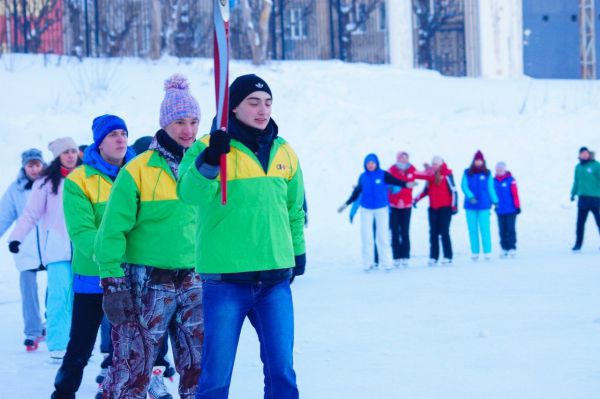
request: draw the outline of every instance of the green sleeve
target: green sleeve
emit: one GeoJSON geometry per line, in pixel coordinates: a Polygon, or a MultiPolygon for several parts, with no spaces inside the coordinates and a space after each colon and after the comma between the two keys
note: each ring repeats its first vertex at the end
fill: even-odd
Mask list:
{"type": "Polygon", "coordinates": [[[578,195],[578,185],[579,181],[578,176],[578,167],[580,166],[576,166],[575,169],[573,185],[571,191],[571,196],[575,196],[578,195]]]}
{"type": "Polygon", "coordinates": [[[195,162],[197,157],[203,152],[206,147],[204,143],[197,141],[189,149],[184,156],[178,170],[179,178],[177,184],[177,194],[180,200],[189,205],[198,206],[207,205],[213,201],[215,197],[220,194],[220,181],[217,179],[209,179],[205,177],[197,170],[195,162]]]}
{"type": "Polygon", "coordinates": [[[99,228],[95,244],[96,260],[99,264],[100,274],[100,278],[111,277],[122,277],[124,274],[121,266],[126,252],[127,234],[134,226],[136,222],[139,205],[139,190],[133,178],[127,169],[123,168],[120,172],[112,188],[103,218],[99,228]]]}
{"type": "Polygon", "coordinates": [[[466,172],[463,176],[461,183],[461,187],[467,199],[469,200],[473,198],[474,198],[474,196],[469,187],[468,180],[466,174],[466,172]]]}
{"type": "Polygon", "coordinates": [[[299,162],[298,164],[297,171],[288,183],[287,197],[287,202],[289,218],[295,256],[304,254],[306,250],[305,247],[304,231],[305,213],[303,208],[304,198],[304,191],[303,174],[299,162]]]}
{"type": "Polygon", "coordinates": [[[499,200],[495,189],[494,180],[490,173],[488,177],[488,190],[493,204],[498,204],[499,200]]]}
{"type": "Polygon", "coordinates": [[[89,199],[78,185],[70,179],[66,179],[64,184],[63,203],[66,227],[70,238],[75,248],[89,259],[93,259],[94,245],[97,233],[97,227],[95,223],[95,216],[93,207],[89,199]]]}

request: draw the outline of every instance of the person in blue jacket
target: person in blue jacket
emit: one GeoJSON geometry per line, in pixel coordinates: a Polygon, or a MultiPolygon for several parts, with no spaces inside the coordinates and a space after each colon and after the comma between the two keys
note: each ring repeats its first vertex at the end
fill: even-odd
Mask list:
{"type": "MultiPolygon", "coordinates": [[[[43,339],[44,329],[40,312],[40,307],[38,297],[37,272],[44,269],[41,253],[41,246],[45,241],[45,233],[36,226],[34,230],[29,233],[21,245],[21,250],[14,257],[16,266],[20,273],[20,288],[22,300],[22,313],[24,321],[25,345],[27,351],[33,351],[37,349],[39,341],[43,339]]],[[[0,201],[0,237],[6,232],[22,213],[32,189],[33,184],[40,176],[45,167],[44,161],[40,150],[33,148],[25,151],[21,154],[22,165],[17,178],[8,188],[0,201]]]]}
{"type": "Polygon", "coordinates": [[[413,182],[408,183],[394,177],[388,172],[381,169],[379,161],[375,154],[368,154],[364,161],[365,172],[360,175],[358,182],[349,199],[337,209],[340,213],[349,205],[360,199],[361,217],[362,257],[365,271],[371,270],[373,265],[373,250],[374,244],[373,229],[375,223],[377,248],[380,263],[387,270],[392,270],[391,250],[389,232],[388,185],[403,187],[415,187],[413,182]]]}
{"type": "Polygon", "coordinates": [[[479,260],[480,248],[480,237],[485,260],[490,260],[492,250],[490,224],[490,212],[492,205],[496,205],[498,202],[491,173],[488,169],[483,155],[481,151],[477,151],[470,167],[465,170],[463,177],[461,186],[465,196],[464,206],[466,213],[472,256],[473,261],[479,260]]]}
{"type": "Polygon", "coordinates": [[[498,198],[498,205],[496,208],[500,238],[500,242],[502,250],[501,257],[505,258],[509,256],[513,258],[516,254],[516,244],[517,240],[516,231],[516,221],[517,215],[521,213],[521,209],[516,180],[506,168],[506,163],[500,161],[496,166],[496,175],[494,179],[495,192],[498,198]]]}

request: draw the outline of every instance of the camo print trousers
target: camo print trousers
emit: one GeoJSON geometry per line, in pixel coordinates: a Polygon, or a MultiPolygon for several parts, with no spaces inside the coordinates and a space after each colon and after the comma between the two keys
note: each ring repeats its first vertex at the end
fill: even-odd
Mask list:
{"type": "Polygon", "coordinates": [[[173,351],[175,367],[180,376],[179,391],[181,399],[193,399],[201,370],[200,366],[204,331],[202,297],[202,283],[199,274],[191,270],[170,271],[146,266],[125,264],[125,274],[131,283],[131,289],[135,310],[135,319],[113,326],[111,333],[114,348],[112,365],[109,369],[104,386],[104,399],[145,399],[149,385],[154,361],[159,351],[166,328],[168,329],[173,351]]]}

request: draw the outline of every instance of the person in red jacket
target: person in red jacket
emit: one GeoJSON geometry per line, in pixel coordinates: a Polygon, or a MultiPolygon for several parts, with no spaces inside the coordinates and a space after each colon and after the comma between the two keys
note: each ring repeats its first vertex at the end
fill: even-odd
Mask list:
{"type": "Polygon", "coordinates": [[[441,237],[444,258],[442,261],[443,265],[452,263],[453,254],[449,230],[452,216],[458,211],[457,204],[458,199],[457,192],[452,172],[441,157],[435,156],[432,161],[431,167],[427,164],[425,172],[415,172],[415,178],[427,181],[425,188],[414,200],[414,207],[424,197],[429,196],[430,202],[430,206],[428,211],[430,230],[430,254],[429,265],[434,267],[437,263],[439,258],[439,242],[441,237]]]}
{"type": "MultiPolygon", "coordinates": [[[[401,188],[390,185],[389,199],[390,209],[390,225],[392,240],[392,248],[394,263],[394,267],[408,266],[410,255],[410,246],[409,229],[413,202],[412,187],[401,188]]],[[[402,151],[397,154],[397,162],[388,169],[390,174],[400,180],[407,182],[414,182],[416,169],[409,161],[409,153],[402,151]]]]}

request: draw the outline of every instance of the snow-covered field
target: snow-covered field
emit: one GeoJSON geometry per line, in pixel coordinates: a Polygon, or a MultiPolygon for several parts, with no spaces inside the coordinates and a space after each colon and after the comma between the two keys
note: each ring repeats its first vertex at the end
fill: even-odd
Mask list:
{"type": "MultiPolygon", "coordinates": [[[[600,151],[600,83],[579,81],[489,80],[445,78],[428,71],[403,71],[387,66],[350,65],[337,62],[301,62],[275,63],[257,70],[247,63],[235,62],[231,68],[232,77],[254,71],[266,79],[274,92],[274,113],[282,135],[297,149],[304,170],[309,210],[307,274],[294,283],[296,315],[296,369],[303,398],[596,398],[600,392],[600,239],[590,219],[583,253],[571,255],[576,207],[568,198],[578,148],[583,145],[600,151]],[[428,242],[425,201],[413,213],[412,231],[413,259],[409,270],[367,274],[361,272],[359,226],[349,224],[347,216],[334,211],[347,198],[362,168],[363,156],[376,151],[386,168],[394,161],[397,150],[408,150],[417,167],[435,155],[443,155],[459,180],[476,149],[482,149],[490,165],[504,159],[519,182],[523,212],[518,221],[519,254],[518,259],[475,264],[469,260],[465,217],[462,211],[453,219],[452,232],[457,261],[452,267],[426,268],[428,242]]],[[[124,116],[132,138],[153,134],[157,127],[163,80],[176,71],[187,75],[202,109],[201,131],[206,133],[215,110],[211,60],[146,62],[133,59],[114,61],[61,59],[36,57],[14,56],[0,59],[0,191],[15,178],[22,150],[35,145],[45,150],[48,140],[69,134],[82,144],[91,141],[91,119],[106,112],[124,116]]],[[[4,237],[0,241],[0,398],[48,398],[57,366],[50,363],[44,344],[37,353],[24,353],[17,277],[4,237]]],[[[230,397],[249,399],[262,397],[262,377],[256,337],[250,327],[242,335],[230,397]]],[[[100,358],[96,353],[87,370],[79,398],[92,397],[100,358]]]]}

